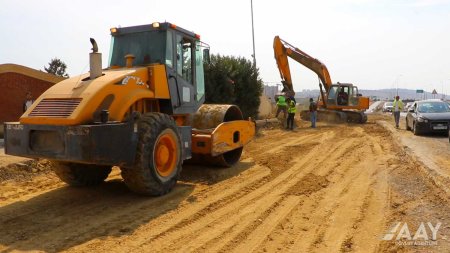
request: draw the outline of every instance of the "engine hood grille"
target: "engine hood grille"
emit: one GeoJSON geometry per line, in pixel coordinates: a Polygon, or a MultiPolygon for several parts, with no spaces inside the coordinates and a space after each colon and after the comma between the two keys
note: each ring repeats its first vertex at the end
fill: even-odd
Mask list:
{"type": "Polygon", "coordinates": [[[28,116],[31,117],[43,117],[62,118],[66,118],[70,116],[80,103],[82,99],[81,98],[59,99],[55,99],[42,99],[39,103],[32,111],[28,116]]]}

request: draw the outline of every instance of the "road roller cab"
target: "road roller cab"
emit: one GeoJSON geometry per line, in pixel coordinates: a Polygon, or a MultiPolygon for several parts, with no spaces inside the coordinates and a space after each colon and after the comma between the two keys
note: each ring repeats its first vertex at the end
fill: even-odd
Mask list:
{"type": "Polygon", "coordinates": [[[107,178],[112,166],[120,166],[125,183],[136,192],[149,195],[161,195],[171,190],[178,179],[183,161],[188,160],[194,163],[203,163],[228,167],[239,161],[243,146],[251,140],[255,133],[254,123],[243,119],[240,109],[234,105],[205,105],[205,91],[203,61],[209,58],[209,46],[200,41],[200,36],[167,22],[146,25],[111,29],[112,40],[109,67],[102,70],[101,58],[95,40],[91,39],[93,51],[90,55],[90,72],[58,83],[42,94],[18,121],[5,124],[5,150],[6,154],[36,158],[45,158],[53,161],[55,173],[65,182],[78,186],[99,184],[107,178]]]}

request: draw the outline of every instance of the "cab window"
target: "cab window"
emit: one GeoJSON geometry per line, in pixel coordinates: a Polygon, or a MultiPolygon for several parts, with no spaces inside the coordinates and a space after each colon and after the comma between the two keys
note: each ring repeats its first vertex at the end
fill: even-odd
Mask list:
{"type": "Polygon", "coordinates": [[[330,91],[329,89],[328,99],[335,99],[336,97],[337,89],[338,87],[336,86],[332,86],[334,87],[331,87],[330,91]]]}
{"type": "Polygon", "coordinates": [[[359,101],[358,95],[358,91],[357,87],[351,87],[349,90],[350,94],[349,92],[349,105],[352,106],[357,106],[359,101]]]}
{"type": "Polygon", "coordinates": [[[195,55],[196,61],[195,59],[196,65],[196,81],[197,97],[197,101],[198,101],[204,96],[205,92],[204,76],[203,61],[203,47],[202,47],[200,42],[196,42],[196,57],[195,55]]]}
{"type": "Polygon", "coordinates": [[[165,63],[168,67],[173,68],[173,61],[174,63],[173,56],[173,35],[171,31],[168,31],[167,34],[167,41],[166,52],[166,56],[165,63]]]}
{"type": "Polygon", "coordinates": [[[328,104],[332,105],[336,104],[337,88],[336,86],[332,86],[329,90],[328,92],[327,101],[328,104]]]}
{"type": "Polygon", "coordinates": [[[192,49],[194,45],[193,44],[190,40],[179,35],[177,35],[177,73],[181,76],[188,82],[192,84],[193,82],[193,68],[192,49]]]}

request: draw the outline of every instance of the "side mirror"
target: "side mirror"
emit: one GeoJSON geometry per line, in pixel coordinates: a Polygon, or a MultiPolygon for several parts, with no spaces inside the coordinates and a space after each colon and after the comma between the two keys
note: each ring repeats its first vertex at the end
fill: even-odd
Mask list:
{"type": "Polygon", "coordinates": [[[205,48],[204,50],[203,48],[203,58],[205,63],[210,63],[210,50],[209,48],[205,48]]]}

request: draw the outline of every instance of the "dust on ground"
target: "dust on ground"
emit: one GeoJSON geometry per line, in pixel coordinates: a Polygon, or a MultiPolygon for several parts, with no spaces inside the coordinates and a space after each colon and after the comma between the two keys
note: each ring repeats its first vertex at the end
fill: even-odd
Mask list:
{"type": "Polygon", "coordinates": [[[395,133],[376,122],[389,120],[382,116],[371,115],[367,124],[344,124],[336,125],[319,122],[317,129],[311,129],[308,122],[300,121],[294,132],[272,126],[261,130],[257,138],[245,147],[242,161],[232,168],[222,169],[194,166],[184,166],[181,179],[173,191],[164,196],[156,198],[141,197],[130,192],[121,180],[119,168],[115,167],[106,182],[99,186],[87,188],[73,188],[61,183],[45,164],[41,171],[32,172],[41,162],[32,161],[24,171],[0,169],[0,174],[9,171],[0,183],[0,251],[85,252],[342,252],[445,252],[450,250],[448,238],[450,234],[448,194],[427,175],[426,165],[399,142],[395,133]],[[381,240],[397,221],[408,225],[413,236],[421,222],[442,223],[435,246],[403,246],[396,240],[381,240]],[[9,175],[15,171],[21,176],[16,177],[9,175]]]}

